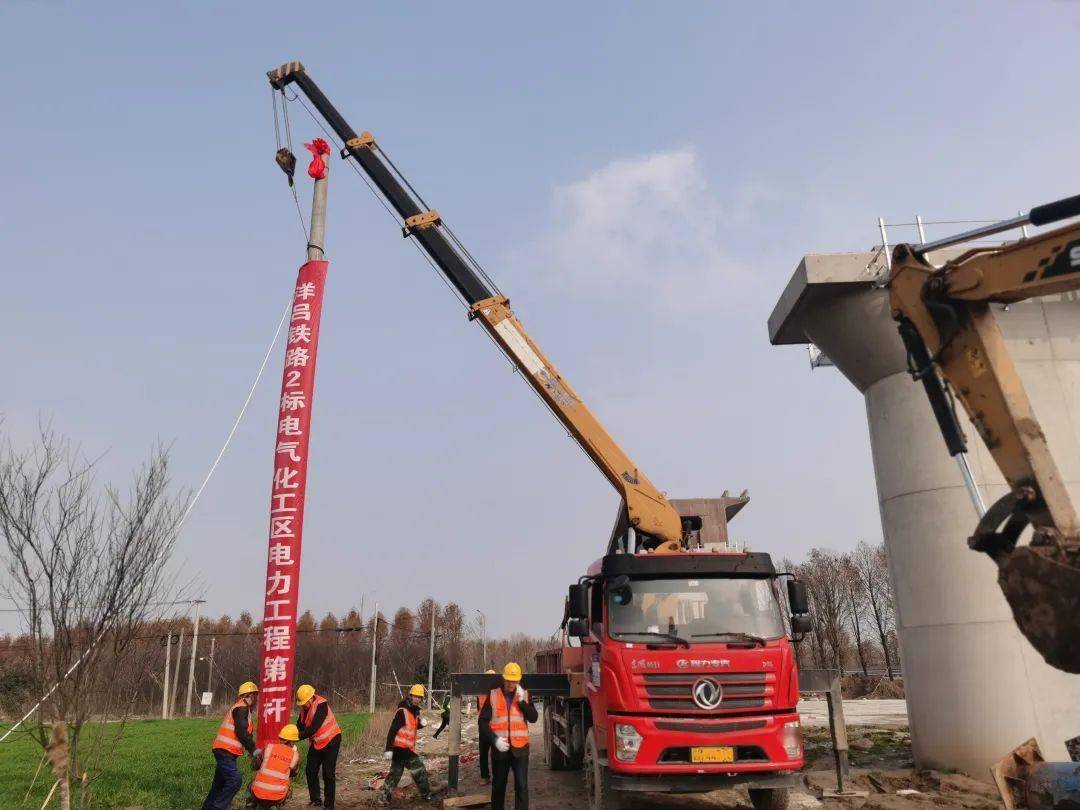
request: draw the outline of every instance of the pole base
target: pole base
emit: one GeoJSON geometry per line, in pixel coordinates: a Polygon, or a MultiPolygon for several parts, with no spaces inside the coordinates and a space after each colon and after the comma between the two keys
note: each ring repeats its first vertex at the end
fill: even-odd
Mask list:
{"type": "Polygon", "coordinates": [[[822,798],[864,798],[869,796],[869,792],[864,790],[842,789],[824,789],[821,795],[822,798]]]}

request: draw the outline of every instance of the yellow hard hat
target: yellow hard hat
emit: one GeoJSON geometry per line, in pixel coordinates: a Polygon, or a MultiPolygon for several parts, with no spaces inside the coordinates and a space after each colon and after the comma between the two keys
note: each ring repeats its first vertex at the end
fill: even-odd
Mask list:
{"type": "Polygon", "coordinates": [[[308,684],[304,684],[299,686],[296,692],[296,703],[302,705],[308,702],[315,694],[315,688],[308,684]]]}
{"type": "Polygon", "coordinates": [[[504,666],[502,675],[503,679],[509,681],[520,681],[522,677],[522,671],[520,665],[514,662],[510,662],[504,666]]]}
{"type": "Polygon", "coordinates": [[[493,669],[489,669],[485,671],[485,674],[497,674],[495,670],[493,669]]]}
{"type": "Polygon", "coordinates": [[[299,732],[297,726],[294,724],[288,724],[283,726],[279,733],[279,738],[283,740],[295,742],[299,740],[299,732]]]}
{"type": "Polygon", "coordinates": [[[421,684],[414,684],[409,691],[410,696],[423,698],[425,695],[425,687],[421,684]]]}
{"type": "Polygon", "coordinates": [[[258,693],[258,686],[253,682],[247,681],[242,683],[238,689],[238,697],[242,697],[247,694],[258,693]]]}

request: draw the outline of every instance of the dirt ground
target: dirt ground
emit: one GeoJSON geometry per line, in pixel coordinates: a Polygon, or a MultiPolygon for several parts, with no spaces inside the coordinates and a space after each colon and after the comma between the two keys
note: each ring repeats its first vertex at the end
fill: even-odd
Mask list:
{"type": "MultiPolygon", "coordinates": [[[[828,730],[814,723],[807,724],[805,742],[807,754],[806,787],[792,796],[792,808],[827,806],[870,810],[917,807],[1000,808],[1000,801],[993,787],[960,774],[915,771],[910,754],[910,739],[906,727],[897,723],[893,706],[887,709],[881,725],[857,725],[867,720],[858,717],[849,728],[852,781],[855,788],[868,792],[867,798],[820,800],[822,790],[837,787],[828,730]]],[[[534,728],[530,766],[530,807],[536,810],[570,810],[584,806],[581,772],[550,772],[543,762],[541,727],[534,728]]],[[[427,762],[433,789],[439,798],[433,805],[420,802],[407,772],[394,795],[393,808],[439,807],[446,790],[448,728],[436,741],[430,735],[437,726],[437,715],[427,715],[430,724],[421,733],[420,750],[427,762]]],[[[355,753],[343,752],[339,761],[337,806],[340,810],[375,807],[375,791],[369,784],[385,770],[383,760],[371,757],[360,759],[355,753]]],[[[726,790],[708,794],[675,796],[649,795],[636,798],[626,806],[630,810],[649,808],[721,808],[753,810],[745,790],[726,790]]],[[[465,794],[486,792],[487,788],[480,783],[476,758],[477,721],[475,715],[463,718],[462,763],[460,767],[460,791],[465,794]]],[[[298,786],[286,807],[303,808],[307,801],[306,789],[298,786]]],[[[506,806],[513,806],[509,794],[506,806]]]]}

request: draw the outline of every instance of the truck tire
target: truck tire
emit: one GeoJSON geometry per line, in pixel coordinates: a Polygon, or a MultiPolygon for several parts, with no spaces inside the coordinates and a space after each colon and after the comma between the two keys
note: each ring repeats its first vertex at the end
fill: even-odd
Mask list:
{"type": "Polygon", "coordinates": [[[594,732],[591,728],[586,735],[583,766],[586,797],[588,802],[589,810],[619,810],[622,806],[620,795],[610,788],[609,770],[601,760],[595,738],[594,732]]]}
{"type": "Polygon", "coordinates": [[[557,747],[554,741],[554,706],[546,705],[544,711],[544,748],[547,765],[550,770],[565,770],[567,766],[567,759],[562,750],[557,747]]]}
{"type": "Polygon", "coordinates": [[[755,810],[787,810],[789,802],[790,790],[786,788],[750,788],[748,791],[751,802],[755,810]]]}

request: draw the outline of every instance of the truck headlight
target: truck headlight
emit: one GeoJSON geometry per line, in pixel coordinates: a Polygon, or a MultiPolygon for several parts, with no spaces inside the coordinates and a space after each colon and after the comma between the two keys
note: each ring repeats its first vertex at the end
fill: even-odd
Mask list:
{"type": "Polygon", "coordinates": [[[615,756],[619,761],[630,762],[635,760],[641,745],[643,738],[634,726],[626,724],[615,724],[615,756]]]}
{"type": "Polygon", "coordinates": [[[802,737],[800,723],[799,721],[785,722],[781,732],[781,743],[789,759],[794,759],[799,758],[802,754],[802,737]]]}

